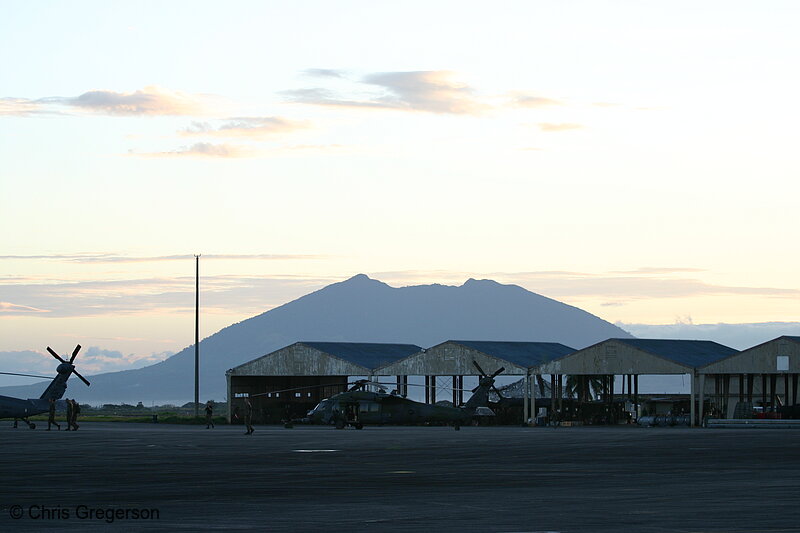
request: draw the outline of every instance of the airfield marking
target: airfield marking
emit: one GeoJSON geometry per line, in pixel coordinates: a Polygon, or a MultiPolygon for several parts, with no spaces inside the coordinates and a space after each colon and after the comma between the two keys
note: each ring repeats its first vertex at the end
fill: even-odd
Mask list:
{"type": "Polygon", "coordinates": [[[341,450],[331,449],[295,449],[297,450],[292,450],[293,452],[302,453],[322,453],[337,452],[341,450]]]}

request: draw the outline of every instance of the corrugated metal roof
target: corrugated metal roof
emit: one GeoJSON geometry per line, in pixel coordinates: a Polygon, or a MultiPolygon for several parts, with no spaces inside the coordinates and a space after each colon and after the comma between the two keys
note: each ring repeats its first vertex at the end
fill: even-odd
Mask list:
{"type": "Polygon", "coordinates": [[[421,347],[411,344],[360,343],[334,342],[309,342],[303,341],[299,343],[328,354],[364,367],[370,369],[393,362],[423,350],[421,347]]]}
{"type": "Polygon", "coordinates": [[[694,368],[700,367],[738,353],[738,350],[720,344],[712,341],[698,340],[645,339],[618,338],[609,340],[617,341],[666,359],[694,368]]]}
{"type": "Polygon", "coordinates": [[[456,343],[517,365],[526,368],[539,365],[575,352],[576,350],[560,343],[544,342],[516,342],[494,341],[471,341],[453,340],[448,342],[456,343]]]}

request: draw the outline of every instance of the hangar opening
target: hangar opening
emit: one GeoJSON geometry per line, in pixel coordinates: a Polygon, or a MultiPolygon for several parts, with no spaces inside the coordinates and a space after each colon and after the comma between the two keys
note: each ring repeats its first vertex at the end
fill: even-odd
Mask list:
{"type": "Polygon", "coordinates": [[[299,342],[233,368],[226,372],[228,408],[228,420],[237,424],[244,412],[244,398],[249,398],[253,407],[253,423],[278,423],[284,420],[302,417],[323,399],[346,390],[349,378],[353,376],[367,376],[372,374],[373,369],[422,350],[419,346],[408,344],[321,342],[299,342]]]}

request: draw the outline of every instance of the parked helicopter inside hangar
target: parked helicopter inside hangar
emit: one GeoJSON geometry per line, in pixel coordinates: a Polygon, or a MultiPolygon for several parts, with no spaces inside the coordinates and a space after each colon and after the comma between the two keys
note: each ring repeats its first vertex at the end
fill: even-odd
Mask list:
{"type": "MultiPolygon", "coordinates": [[[[63,397],[67,387],[67,381],[73,373],[89,387],[90,382],[77,372],[73,363],[81,347],[77,345],[68,361],[60,356],[48,346],[47,350],[59,363],[56,376],[38,399],[23,399],[5,396],[0,396],[0,419],[11,418],[24,421],[30,429],[35,429],[35,424],[29,421],[28,417],[47,412],[50,400],[58,400],[63,397]]],[[[0,372],[0,374],[33,377],[46,377],[27,374],[0,372]]]]}
{"type": "Polygon", "coordinates": [[[366,425],[381,425],[386,424],[399,425],[433,423],[446,423],[459,430],[461,425],[468,424],[477,416],[493,414],[487,406],[489,391],[493,389],[499,394],[494,384],[496,376],[506,369],[502,367],[489,376],[476,362],[472,362],[480,373],[479,385],[473,390],[473,394],[463,406],[458,407],[423,403],[414,401],[394,393],[387,393],[381,384],[365,380],[359,380],[347,391],[332,396],[323,400],[303,418],[290,421],[296,423],[319,424],[334,425],[338,430],[350,426],[361,429],[366,425]],[[365,388],[370,384],[379,385],[379,391],[370,391],[365,388]]]}

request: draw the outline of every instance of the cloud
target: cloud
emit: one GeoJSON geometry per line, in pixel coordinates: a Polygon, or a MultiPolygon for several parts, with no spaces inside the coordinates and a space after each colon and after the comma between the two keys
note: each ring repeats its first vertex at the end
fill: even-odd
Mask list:
{"type": "Polygon", "coordinates": [[[633,274],[661,274],[684,273],[704,272],[705,269],[682,267],[641,267],[633,270],[621,271],[612,271],[612,273],[633,274]]]}
{"type": "Polygon", "coordinates": [[[310,127],[307,122],[293,121],[278,117],[241,117],[228,119],[215,127],[206,122],[194,122],[187,128],[179,133],[184,136],[242,137],[261,138],[273,135],[290,132],[310,127]]]}
{"type": "Polygon", "coordinates": [[[526,273],[501,274],[503,279],[526,286],[553,298],[601,297],[610,302],[618,303],[631,300],[721,295],[743,295],[782,298],[797,298],[800,294],[800,289],[717,285],[693,278],[665,277],[646,275],[583,274],[565,274],[560,276],[542,275],[536,272],[526,273]]]}
{"type": "Polygon", "coordinates": [[[117,116],[171,116],[204,115],[208,114],[216,102],[214,97],[187,93],[154,86],[150,86],[131,92],[119,92],[108,90],[92,90],[73,97],[64,97],[56,96],[34,99],[5,97],[0,99],[0,116],[5,115],[27,116],[46,113],[55,114],[62,114],[66,111],[88,112],[94,114],[117,116]]]}
{"type": "Polygon", "coordinates": [[[284,147],[284,150],[291,151],[314,151],[325,152],[332,151],[341,150],[347,147],[346,145],[336,144],[328,144],[324,145],[288,145],[284,147]]]}
{"type": "Polygon", "coordinates": [[[344,96],[324,88],[308,88],[284,92],[291,102],[320,105],[383,109],[444,114],[478,114],[488,109],[488,105],[480,102],[475,96],[474,90],[466,84],[454,81],[449,71],[412,71],[410,72],[386,72],[369,74],[362,79],[356,93],[369,92],[361,96],[355,94],[351,96],[344,96]]]}
{"type": "Polygon", "coordinates": [[[45,110],[42,105],[32,100],[21,98],[4,97],[6,98],[0,98],[0,116],[28,116],[45,112],[45,110]]]}
{"type": "Polygon", "coordinates": [[[541,130],[545,132],[556,132],[574,130],[583,128],[582,124],[570,123],[539,123],[538,125],[541,130]]]}
{"type": "MultiPolygon", "coordinates": [[[[701,296],[735,295],[793,299],[800,297],[800,289],[719,285],[681,276],[597,274],[569,271],[500,272],[397,271],[393,272],[368,272],[369,276],[395,286],[441,283],[459,286],[470,277],[478,279],[494,279],[501,283],[519,285],[537,293],[569,303],[589,298],[607,307],[624,305],[633,301],[683,298],[701,296]]],[[[2,316],[32,316],[30,309],[49,311],[34,316],[44,321],[52,318],[150,314],[190,314],[194,312],[195,279],[193,275],[186,276],[90,281],[82,280],[0,279],[0,290],[7,301],[16,303],[6,309],[2,316]]],[[[310,277],[299,275],[250,276],[205,276],[201,276],[201,304],[204,313],[235,314],[257,314],[307,294],[333,282],[340,281],[340,277],[310,277]]],[[[192,256],[178,256],[185,261],[192,256]]]]}
{"type": "Polygon", "coordinates": [[[563,105],[563,102],[553,99],[534,94],[523,92],[512,92],[510,95],[513,106],[517,107],[534,108],[563,105]]]}
{"type": "MultiPolygon", "coordinates": [[[[170,351],[140,355],[127,354],[114,350],[103,349],[99,347],[91,346],[82,350],[78,355],[75,362],[81,374],[88,377],[100,373],[138,368],[162,361],[175,353],[170,351]]],[[[55,369],[58,363],[48,353],[27,350],[0,352],[0,368],[7,372],[11,372],[55,376],[55,369]]],[[[53,345],[57,353],[69,354],[74,346],[61,347],[53,345]]],[[[15,384],[22,384],[35,383],[31,378],[12,378],[15,384]]],[[[4,379],[5,384],[9,384],[8,379],[4,379]]]]}
{"type": "Polygon", "coordinates": [[[138,153],[132,151],[127,154],[131,156],[151,158],[176,157],[197,158],[237,158],[250,157],[257,154],[254,150],[240,145],[222,144],[216,144],[204,142],[199,142],[191,145],[183,146],[171,151],[163,152],[138,153]]]}
{"type": "Polygon", "coordinates": [[[303,72],[307,75],[315,77],[322,77],[337,78],[344,79],[345,77],[343,71],[332,69],[307,69],[303,72]]]}
{"type": "MultiPolygon", "coordinates": [[[[181,254],[158,256],[128,256],[100,253],[102,254],[66,254],[44,255],[0,255],[0,260],[47,260],[78,263],[133,263],[175,261],[186,261],[194,258],[193,254],[181,254]]],[[[208,254],[201,256],[202,260],[290,260],[323,259],[329,257],[324,255],[302,254],[208,254]]]]}
{"type": "Polygon", "coordinates": [[[37,314],[50,312],[47,310],[28,306],[13,304],[14,303],[0,301],[0,313],[7,313],[16,315],[29,314],[37,314]]]}
{"type": "Polygon", "coordinates": [[[105,90],[95,90],[84,93],[77,97],[59,99],[67,105],[101,114],[118,115],[143,115],[147,116],[170,115],[200,115],[205,113],[204,97],[166,89],[154,86],[150,86],[143,89],[128,93],[124,93],[105,90]]]}
{"type": "MultiPolygon", "coordinates": [[[[50,309],[49,313],[37,315],[43,319],[73,317],[96,317],[109,315],[168,314],[194,313],[195,300],[195,276],[170,277],[92,281],[60,280],[33,280],[26,282],[0,283],[0,290],[11,300],[26,304],[11,309],[1,316],[31,316],[24,308],[50,309]]],[[[339,279],[327,279],[286,276],[262,277],[232,276],[201,276],[201,304],[204,313],[238,314],[245,313],[257,314],[318,289],[339,279]]]]}

